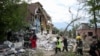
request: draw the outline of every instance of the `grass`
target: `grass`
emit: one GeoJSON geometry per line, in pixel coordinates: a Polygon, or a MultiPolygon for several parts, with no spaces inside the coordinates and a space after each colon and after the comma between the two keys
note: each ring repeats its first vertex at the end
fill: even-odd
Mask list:
{"type": "Polygon", "coordinates": [[[21,56],[44,56],[44,54],[42,50],[36,50],[34,51],[30,50],[26,50],[26,52],[21,56]]]}
{"type": "Polygon", "coordinates": [[[59,53],[53,56],[76,56],[75,53],[71,52],[62,52],[60,53],[59,53]]]}
{"type": "MultiPolygon", "coordinates": [[[[30,50],[27,50],[24,55],[21,56],[45,56],[44,52],[42,51],[44,50],[38,50],[34,51],[30,50]]],[[[70,51],[68,52],[60,52],[57,54],[51,56],[79,56],[81,55],[76,55],[76,54],[70,51]]]]}

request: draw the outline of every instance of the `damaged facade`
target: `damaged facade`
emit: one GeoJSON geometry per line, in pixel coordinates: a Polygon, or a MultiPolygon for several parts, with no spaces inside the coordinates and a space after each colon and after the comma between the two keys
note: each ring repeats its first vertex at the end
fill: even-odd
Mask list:
{"type": "Polygon", "coordinates": [[[30,24],[30,28],[35,29],[35,31],[36,33],[41,32],[53,33],[52,32],[52,25],[53,27],[52,23],[51,18],[43,8],[43,6],[38,2],[34,3],[32,3],[28,5],[28,11],[26,19],[29,24],[30,24]]]}
{"type": "MultiPolygon", "coordinates": [[[[85,36],[83,35],[90,36],[94,36],[95,34],[95,28],[94,27],[90,27],[88,23],[81,23],[80,27],[76,30],[76,33],[80,33],[81,36],[85,36]]],[[[100,29],[99,24],[97,24],[98,28],[97,26],[97,34],[99,38],[100,36],[100,29]]]]}

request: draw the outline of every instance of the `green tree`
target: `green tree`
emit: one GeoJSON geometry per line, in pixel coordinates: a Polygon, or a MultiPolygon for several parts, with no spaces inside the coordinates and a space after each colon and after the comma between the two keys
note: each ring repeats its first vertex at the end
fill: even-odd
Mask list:
{"type": "Polygon", "coordinates": [[[25,17],[27,13],[27,4],[24,2],[20,4],[20,0],[0,0],[0,39],[1,41],[4,37],[7,30],[10,29],[14,31],[21,29],[26,23],[25,21],[25,17]]]}
{"type": "Polygon", "coordinates": [[[69,38],[72,37],[72,30],[69,30],[68,32],[68,36],[69,38]]]}
{"type": "Polygon", "coordinates": [[[53,32],[54,34],[58,34],[59,33],[59,29],[55,27],[53,27],[53,32]]]}
{"type": "Polygon", "coordinates": [[[87,1],[86,2],[86,6],[90,7],[89,8],[89,15],[90,13],[93,17],[92,16],[92,20],[90,20],[91,24],[94,24],[95,26],[95,33],[97,36],[97,21],[99,17],[100,19],[100,13],[99,15],[100,7],[100,0],[89,0],[87,1]]]}

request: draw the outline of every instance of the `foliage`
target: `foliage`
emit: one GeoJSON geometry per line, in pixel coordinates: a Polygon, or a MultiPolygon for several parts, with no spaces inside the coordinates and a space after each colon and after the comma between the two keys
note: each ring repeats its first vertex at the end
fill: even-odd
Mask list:
{"type": "Polygon", "coordinates": [[[87,6],[89,10],[89,14],[91,15],[92,19],[91,18],[90,23],[95,25],[95,33],[97,36],[97,23],[100,17],[100,6],[99,8],[100,4],[100,0],[88,0],[87,2],[86,0],[85,6],[86,4],[86,8],[87,6]]]}
{"type": "Polygon", "coordinates": [[[64,31],[64,34],[63,35],[65,36],[67,30],[70,25],[76,21],[82,18],[75,18],[77,19],[73,19],[66,27],[64,31]]]}
{"type": "Polygon", "coordinates": [[[58,29],[55,27],[53,27],[53,33],[55,34],[59,33],[59,29],[58,29]]]}
{"type": "Polygon", "coordinates": [[[74,25],[72,29],[68,31],[68,37],[70,37],[75,38],[76,36],[76,30],[79,28],[80,24],[76,24],[75,27],[74,25]]]}
{"type": "Polygon", "coordinates": [[[4,38],[2,37],[4,36],[6,31],[9,29],[11,29],[15,31],[15,30],[19,30],[21,28],[25,25],[25,19],[24,19],[27,12],[26,10],[27,6],[27,4],[25,2],[21,4],[19,4],[20,0],[0,0],[0,38],[4,38]]]}
{"type": "MultiPolygon", "coordinates": [[[[62,28],[59,32],[60,37],[61,36],[65,33],[62,31],[61,32],[62,28]]],[[[66,32],[66,34],[67,34],[67,33],[66,32]]]]}
{"type": "Polygon", "coordinates": [[[88,5],[90,9],[89,11],[92,12],[94,10],[100,10],[100,6],[99,8],[100,4],[100,0],[88,0],[86,3],[86,5],[88,5]]]}
{"type": "Polygon", "coordinates": [[[68,33],[68,37],[72,37],[72,30],[69,30],[68,33]]]}
{"type": "MultiPolygon", "coordinates": [[[[99,17],[100,19],[100,12],[99,14],[100,10],[100,0],[90,0],[86,2],[86,6],[89,6],[89,14],[93,15],[93,13],[97,14],[95,15],[96,19],[95,17],[97,23],[98,22],[100,22],[97,20],[100,20],[99,17]],[[93,12],[94,11],[96,12],[93,12]]],[[[95,23],[93,18],[92,20],[91,18],[90,22],[91,24],[95,23]]]]}

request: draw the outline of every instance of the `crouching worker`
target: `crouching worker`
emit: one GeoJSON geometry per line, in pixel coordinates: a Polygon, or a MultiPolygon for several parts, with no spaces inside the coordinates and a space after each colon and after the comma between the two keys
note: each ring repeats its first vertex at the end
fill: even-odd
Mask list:
{"type": "Polygon", "coordinates": [[[56,46],[55,50],[55,54],[58,54],[56,53],[61,52],[61,46],[62,48],[61,44],[62,46],[61,42],[62,42],[60,38],[61,37],[57,37],[56,46]]]}

